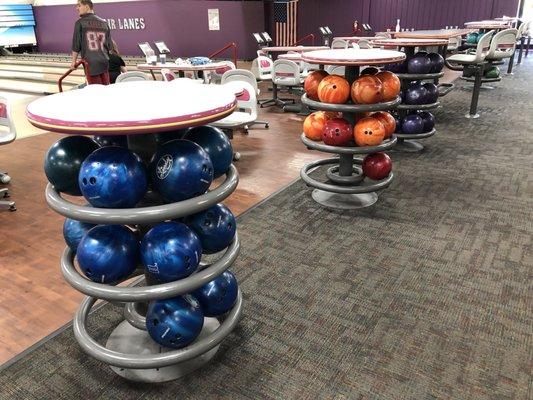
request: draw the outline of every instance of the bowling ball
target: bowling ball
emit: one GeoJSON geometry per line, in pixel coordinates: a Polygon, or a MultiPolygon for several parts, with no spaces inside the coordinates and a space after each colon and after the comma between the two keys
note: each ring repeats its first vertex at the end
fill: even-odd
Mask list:
{"type": "Polygon", "coordinates": [[[427,111],[419,111],[418,115],[423,121],[424,126],[423,127],[423,132],[429,132],[434,128],[435,124],[435,118],[432,113],[431,113],[427,111]]]}
{"type": "Polygon", "coordinates": [[[401,61],[403,62],[389,64],[384,66],[383,68],[384,70],[396,73],[406,73],[407,71],[407,62],[405,61],[401,61]]]}
{"type": "Polygon", "coordinates": [[[357,104],[374,104],[383,101],[383,85],[380,79],[377,76],[367,75],[357,78],[352,85],[351,90],[351,97],[353,102],[357,104]]]}
{"type": "Polygon", "coordinates": [[[318,87],[318,97],[321,102],[336,104],[343,104],[347,102],[350,96],[350,85],[347,80],[343,77],[339,75],[330,75],[324,78],[323,78],[318,87]]]}
{"type": "Polygon", "coordinates": [[[48,150],[45,156],[44,166],[44,170],[49,182],[52,184],[57,191],[71,195],[78,196],[82,195],[78,182],[78,177],[82,163],[92,152],[100,147],[95,141],[88,137],[82,136],[67,136],[54,143],[48,150]]]}
{"type": "Polygon", "coordinates": [[[100,148],[87,157],[81,166],[78,181],[83,195],[89,203],[95,207],[116,208],[134,207],[144,196],[148,187],[147,175],[144,164],[136,154],[125,148],[114,146],[100,148]]]}
{"type": "Polygon", "coordinates": [[[125,135],[103,135],[101,136],[94,136],[94,140],[102,147],[111,146],[115,146],[127,148],[128,146],[127,140],[127,136],[125,135]]]}
{"type": "Polygon", "coordinates": [[[370,66],[365,68],[360,72],[360,76],[367,75],[375,75],[379,73],[379,69],[375,67],[370,66]]]}
{"type": "Polygon", "coordinates": [[[208,155],[213,165],[213,177],[217,178],[223,175],[228,171],[233,159],[233,150],[229,138],[225,135],[223,131],[218,128],[210,126],[199,126],[190,129],[183,137],[183,139],[192,141],[199,145],[208,155]]]}
{"type": "Polygon", "coordinates": [[[238,293],[238,284],[236,279],[232,272],[226,271],[216,278],[191,293],[199,302],[205,316],[210,317],[217,317],[229,311],[235,303],[238,293]]]}
{"type": "Polygon", "coordinates": [[[206,210],[185,218],[184,221],[196,234],[200,240],[203,252],[207,254],[216,253],[223,250],[229,246],[235,237],[236,229],[236,221],[234,216],[230,210],[225,206],[221,204],[218,204],[206,210]]]}
{"type": "Polygon", "coordinates": [[[428,97],[427,89],[419,82],[412,82],[404,91],[403,100],[405,104],[416,105],[425,104],[428,97]]]}
{"type": "Polygon", "coordinates": [[[67,245],[75,252],[77,251],[77,248],[83,236],[92,228],[96,226],[95,224],[86,223],[67,218],[66,217],[63,227],[63,236],[67,245]]]}
{"type": "Polygon", "coordinates": [[[410,74],[426,74],[430,72],[432,66],[430,58],[426,52],[417,52],[412,58],[408,60],[407,65],[407,72],[410,74]]]}
{"type": "Polygon", "coordinates": [[[177,139],[182,139],[189,129],[185,128],[186,129],[179,129],[162,133],[156,134],[155,137],[156,142],[158,146],[160,146],[170,141],[177,139]]]}
{"type": "Polygon", "coordinates": [[[199,335],[202,330],[204,321],[204,315],[202,310],[198,301],[191,296],[186,295],[162,300],[153,301],[149,303],[146,316],[146,327],[149,334],[152,339],[163,347],[177,349],[182,348],[193,342],[199,335]]]}
{"type": "Polygon", "coordinates": [[[389,176],[392,169],[392,162],[389,156],[385,153],[379,152],[367,155],[363,160],[362,165],[363,174],[373,180],[381,180],[389,176]]]}
{"type": "Polygon", "coordinates": [[[415,114],[409,114],[404,117],[402,121],[402,133],[415,135],[416,134],[420,134],[424,132],[424,122],[420,116],[415,114]]]}
{"type": "Polygon", "coordinates": [[[438,101],[439,95],[438,87],[434,84],[430,82],[425,82],[427,83],[423,83],[423,87],[425,88],[427,92],[425,102],[423,103],[427,104],[430,104],[435,103],[438,101]]]}
{"type": "Polygon", "coordinates": [[[313,113],[306,117],[304,121],[303,130],[306,137],[312,140],[317,141],[321,141],[324,127],[327,120],[333,118],[333,115],[336,115],[336,113],[331,113],[322,111],[318,111],[313,113]]]}
{"type": "Polygon", "coordinates": [[[383,88],[383,101],[391,101],[396,99],[400,92],[401,88],[401,82],[397,76],[393,73],[388,71],[382,71],[375,76],[381,81],[383,88]]]}
{"type": "Polygon", "coordinates": [[[466,38],[467,43],[470,44],[476,44],[478,40],[478,34],[476,33],[469,33],[466,38]]]}
{"type": "Polygon", "coordinates": [[[354,136],[356,144],[361,147],[366,146],[376,146],[382,143],[384,139],[385,135],[385,129],[382,123],[376,118],[372,117],[368,117],[360,120],[356,123],[354,130],[354,136]]]}
{"type": "Polygon", "coordinates": [[[444,67],[444,58],[438,53],[429,53],[428,56],[430,60],[431,64],[431,68],[430,73],[437,73],[441,72],[444,67]]]}
{"type": "Polygon", "coordinates": [[[350,123],[346,120],[342,118],[336,118],[327,120],[322,134],[322,139],[325,144],[335,146],[347,146],[352,143],[353,138],[352,129],[350,123]]]}
{"type": "Polygon", "coordinates": [[[207,191],[213,179],[213,165],[209,156],[199,145],[188,140],[177,139],[163,144],[157,151],[150,162],[149,171],[153,188],[161,194],[164,199],[170,202],[175,202],[184,200],[201,195],[207,191]]]}
{"type": "Polygon", "coordinates": [[[493,66],[484,72],[484,77],[490,79],[494,79],[499,78],[500,74],[500,70],[497,66],[493,66]]]}
{"type": "Polygon", "coordinates": [[[396,121],[394,117],[394,116],[387,112],[383,111],[379,111],[372,114],[372,118],[373,117],[379,120],[383,125],[385,130],[385,134],[384,139],[390,138],[392,135],[396,130],[396,121]]]}
{"type": "Polygon", "coordinates": [[[322,70],[317,70],[310,73],[306,78],[304,82],[304,89],[307,96],[310,99],[317,101],[319,100],[318,93],[318,88],[320,83],[325,77],[329,75],[326,71],[322,70]]]}
{"type": "Polygon", "coordinates": [[[395,114],[393,114],[393,116],[395,120],[396,126],[394,134],[395,133],[401,133],[402,119],[399,115],[395,114]]]}
{"type": "Polygon", "coordinates": [[[98,225],[89,230],[82,238],[77,248],[77,258],[80,268],[87,277],[95,282],[109,284],[115,284],[125,279],[131,275],[136,268],[139,254],[139,244],[133,232],[124,226],[118,225],[98,225]]]}
{"type": "Polygon", "coordinates": [[[140,250],[141,260],[146,269],[147,273],[161,282],[169,282],[181,279],[190,275],[197,270],[202,254],[202,248],[200,240],[196,234],[189,227],[182,223],[171,221],[161,223],[150,229],[141,241],[140,250]]]}

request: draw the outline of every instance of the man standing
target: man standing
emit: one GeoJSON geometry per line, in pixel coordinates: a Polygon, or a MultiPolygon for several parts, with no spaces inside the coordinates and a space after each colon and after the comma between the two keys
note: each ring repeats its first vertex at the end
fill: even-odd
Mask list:
{"type": "Polygon", "coordinates": [[[94,13],[92,0],[78,0],[76,7],[80,18],[75,22],[72,46],[72,60],[71,67],[73,69],[79,55],[88,62],[89,68],[88,84],[100,84],[109,85],[109,80],[108,68],[109,66],[109,51],[112,47],[109,26],[105,20],[95,15],[94,13]]]}

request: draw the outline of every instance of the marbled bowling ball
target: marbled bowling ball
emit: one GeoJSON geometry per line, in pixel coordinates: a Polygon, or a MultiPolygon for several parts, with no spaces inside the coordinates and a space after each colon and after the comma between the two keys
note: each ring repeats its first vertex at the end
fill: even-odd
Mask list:
{"type": "Polygon", "coordinates": [[[82,193],[78,181],[78,177],[82,163],[92,152],[100,147],[95,141],[88,137],[82,136],[67,136],[57,141],[50,147],[45,156],[44,166],[44,170],[49,182],[52,184],[57,191],[71,195],[80,196],[82,193]]]}
{"type": "Polygon", "coordinates": [[[403,94],[403,100],[405,104],[414,105],[426,104],[426,100],[428,99],[428,93],[426,89],[420,82],[416,81],[410,83],[407,88],[404,89],[403,94]]]}
{"type": "Polygon", "coordinates": [[[183,137],[183,139],[192,141],[200,146],[209,156],[213,165],[213,173],[215,179],[225,174],[231,165],[233,158],[233,150],[229,138],[225,135],[223,131],[218,128],[210,126],[199,126],[190,129],[183,137]]]}
{"type": "Polygon", "coordinates": [[[427,111],[421,111],[417,113],[419,114],[418,115],[423,121],[424,126],[423,128],[423,132],[429,132],[434,129],[435,123],[435,118],[432,113],[431,113],[427,111]]]}
{"type": "Polygon", "coordinates": [[[103,135],[101,136],[94,136],[94,140],[102,147],[111,146],[115,146],[127,148],[128,146],[127,135],[103,135]]]}
{"type": "Polygon", "coordinates": [[[114,146],[100,148],[92,153],[83,163],[80,172],[78,181],[83,195],[89,203],[95,207],[114,208],[126,208],[135,206],[144,196],[148,187],[147,173],[144,165],[141,160],[136,154],[125,148],[114,146]]]}
{"type": "Polygon", "coordinates": [[[383,101],[391,101],[396,99],[400,92],[401,88],[401,82],[397,76],[397,75],[389,71],[382,71],[375,76],[382,82],[383,90],[383,101]]]}
{"type": "Polygon", "coordinates": [[[438,101],[439,95],[438,87],[433,83],[429,82],[425,82],[423,85],[427,92],[425,102],[425,104],[430,104],[435,103],[438,101]]]}
{"type": "Polygon", "coordinates": [[[82,222],[68,218],[66,218],[63,227],[63,236],[67,245],[75,252],[77,251],[77,248],[83,236],[92,228],[97,225],[93,224],[82,222]]]}
{"type": "Polygon", "coordinates": [[[184,278],[196,271],[200,262],[202,254],[202,248],[200,240],[196,234],[189,227],[182,223],[172,221],[160,223],[151,229],[143,238],[140,246],[141,260],[146,269],[147,273],[151,275],[159,281],[164,282],[169,282],[184,278]]]}
{"type": "Polygon", "coordinates": [[[411,58],[407,62],[407,72],[410,74],[426,74],[430,73],[432,66],[431,60],[426,52],[418,52],[411,58]]]}
{"type": "Polygon", "coordinates": [[[318,87],[320,83],[325,77],[329,75],[326,71],[322,70],[317,70],[310,73],[306,78],[304,82],[304,90],[308,98],[315,101],[319,101],[318,94],[318,87]]]}
{"type": "Polygon", "coordinates": [[[149,169],[152,187],[161,194],[166,201],[171,202],[176,202],[199,196],[206,192],[213,180],[213,165],[209,156],[198,144],[188,140],[173,140],[162,145],[153,157],[149,165],[149,169]]]}
{"type": "Polygon", "coordinates": [[[225,272],[213,280],[209,282],[200,288],[191,293],[198,301],[200,304],[205,316],[210,317],[217,317],[229,311],[234,306],[238,293],[238,284],[236,279],[232,272],[226,270],[225,272]]]}
{"type": "Polygon", "coordinates": [[[343,118],[334,118],[326,121],[322,134],[322,139],[325,144],[333,146],[348,146],[352,143],[353,139],[353,131],[351,126],[349,122],[343,118]]]}
{"type": "Polygon", "coordinates": [[[396,121],[393,115],[388,112],[384,111],[380,111],[373,113],[371,116],[379,120],[382,124],[385,130],[385,134],[384,138],[386,139],[391,137],[396,130],[396,121]]]}
{"type": "Polygon", "coordinates": [[[351,87],[351,95],[352,101],[356,104],[374,104],[383,101],[383,85],[381,81],[377,76],[373,75],[366,75],[360,77],[354,81],[351,87]]]}
{"type": "Polygon", "coordinates": [[[419,134],[423,133],[424,129],[424,122],[420,116],[415,114],[409,114],[404,117],[402,121],[402,133],[407,134],[419,134]]]}
{"type": "Polygon", "coordinates": [[[177,349],[182,348],[193,342],[199,335],[203,327],[204,319],[204,314],[197,300],[190,296],[179,296],[172,298],[153,301],[149,303],[146,318],[146,327],[149,334],[152,339],[163,347],[177,349]]]}
{"type": "Polygon", "coordinates": [[[236,231],[236,221],[234,216],[230,210],[222,204],[216,204],[215,206],[185,218],[184,221],[196,234],[200,240],[202,249],[205,254],[212,254],[221,251],[228,247],[234,239],[236,231]]]}
{"type": "Polygon", "coordinates": [[[77,250],[77,259],[81,270],[88,278],[95,282],[109,284],[115,284],[125,279],[131,275],[137,266],[139,255],[139,245],[135,234],[129,229],[120,225],[98,225],[90,230],[84,235],[79,244],[77,250]]]}
{"type": "Polygon", "coordinates": [[[444,58],[438,53],[429,53],[428,56],[430,60],[431,64],[431,68],[430,73],[437,73],[441,72],[444,67],[444,58]]]}

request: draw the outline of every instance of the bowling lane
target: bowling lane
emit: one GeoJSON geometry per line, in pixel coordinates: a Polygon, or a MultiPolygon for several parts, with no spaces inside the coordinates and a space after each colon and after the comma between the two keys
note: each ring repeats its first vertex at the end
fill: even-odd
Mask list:
{"type": "MultiPolygon", "coordinates": [[[[48,67],[26,66],[20,65],[13,65],[0,63],[0,71],[23,72],[37,72],[45,74],[50,74],[57,75],[58,78],[62,75],[68,70],[68,66],[48,67]]],[[[83,69],[78,69],[80,70],[73,71],[70,76],[84,76],[83,69]]]]}
{"type": "MultiPolygon", "coordinates": [[[[58,93],[58,87],[57,83],[53,84],[34,82],[30,82],[17,80],[4,79],[0,79],[0,91],[6,91],[40,95],[54,93],[58,93]]],[[[66,88],[70,88],[74,85],[66,85],[66,88]]]]}
{"type": "MultiPolygon", "coordinates": [[[[57,84],[59,78],[57,74],[52,74],[36,72],[5,71],[0,70],[0,79],[11,79],[18,80],[35,81],[43,83],[53,84],[57,84]]],[[[63,80],[64,84],[77,85],[85,82],[84,76],[70,76],[63,80]]]]}

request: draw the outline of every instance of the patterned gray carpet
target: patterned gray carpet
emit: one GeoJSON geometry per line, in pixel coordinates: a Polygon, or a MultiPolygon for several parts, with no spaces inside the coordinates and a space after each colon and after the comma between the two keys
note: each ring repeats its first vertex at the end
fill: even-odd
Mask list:
{"type": "MultiPolygon", "coordinates": [[[[462,117],[469,107],[470,91],[461,87],[442,100],[445,107],[437,112],[439,135],[426,140],[426,152],[414,155],[393,154],[397,178],[375,206],[362,211],[341,213],[324,210],[311,200],[310,191],[299,181],[239,219],[243,251],[234,269],[245,296],[244,315],[239,327],[225,342],[212,365],[178,382],[154,385],[135,384],[119,378],[105,365],[82,354],[69,328],[0,372],[0,399],[423,399],[532,399],[532,283],[533,260],[533,87],[531,83],[533,64],[529,61],[491,91],[483,91],[480,101],[481,119],[471,121],[462,117]]],[[[96,337],[103,341],[120,318],[120,309],[108,306],[94,313],[92,321],[96,337]]]]}

